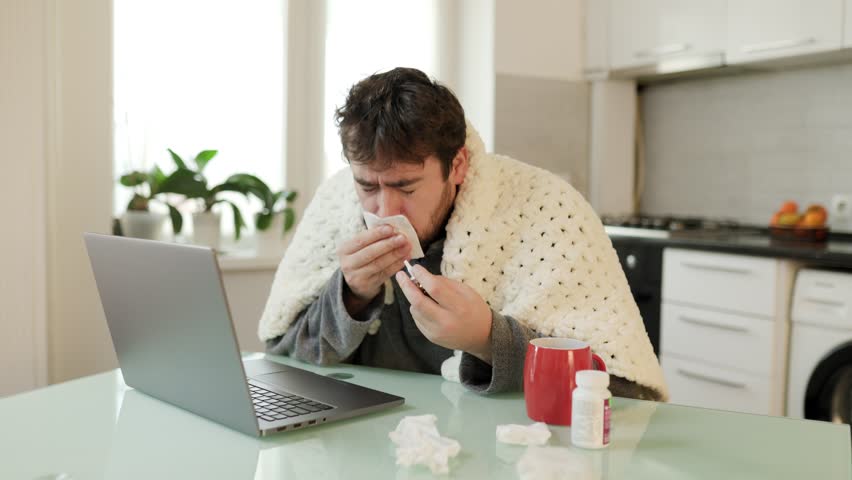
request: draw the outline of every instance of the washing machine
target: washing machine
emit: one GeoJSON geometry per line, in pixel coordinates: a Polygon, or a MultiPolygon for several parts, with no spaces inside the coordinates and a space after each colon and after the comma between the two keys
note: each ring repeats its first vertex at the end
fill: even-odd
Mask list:
{"type": "Polygon", "coordinates": [[[791,417],[830,421],[849,424],[852,413],[852,273],[822,270],[804,269],[798,272],[794,288],[791,317],[792,323],[787,404],[787,415],[791,417]]]}

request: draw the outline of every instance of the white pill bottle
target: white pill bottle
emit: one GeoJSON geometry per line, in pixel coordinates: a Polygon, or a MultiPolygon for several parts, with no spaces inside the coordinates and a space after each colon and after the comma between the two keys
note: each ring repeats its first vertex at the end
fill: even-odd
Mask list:
{"type": "Polygon", "coordinates": [[[612,395],[608,389],[609,381],[609,376],[606,372],[594,370],[581,370],[576,373],[576,387],[572,394],[571,440],[574,445],[582,448],[597,449],[608,447],[610,440],[610,403],[612,395]]]}

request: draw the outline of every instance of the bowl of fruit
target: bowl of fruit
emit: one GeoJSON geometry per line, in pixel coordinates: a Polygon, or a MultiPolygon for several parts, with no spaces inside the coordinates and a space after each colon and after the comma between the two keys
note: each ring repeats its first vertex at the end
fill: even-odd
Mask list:
{"type": "Polygon", "coordinates": [[[828,215],[826,210],[822,205],[816,204],[810,205],[804,212],[800,212],[797,202],[787,200],[771,218],[769,229],[771,237],[782,240],[817,242],[825,241],[828,237],[828,229],[826,225],[828,215]]]}

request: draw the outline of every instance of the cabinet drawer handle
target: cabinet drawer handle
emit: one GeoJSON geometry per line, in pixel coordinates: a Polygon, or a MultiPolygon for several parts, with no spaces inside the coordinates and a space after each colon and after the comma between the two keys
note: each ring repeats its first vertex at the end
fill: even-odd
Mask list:
{"type": "Polygon", "coordinates": [[[748,269],[715,265],[705,264],[690,262],[683,262],[682,264],[689,268],[705,270],[739,274],[744,274],[746,275],[752,273],[752,271],[748,269]]]}
{"type": "Polygon", "coordinates": [[[738,382],[734,382],[714,377],[688,371],[678,367],[677,372],[683,376],[693,379],[737,389],[746,389],[746,384],[738,382]]]}
{"type": "Polygon", "coordinates": [[[669,44],[634,52],[634,57],[640,58],[655,57],[680,53],[689,50],[691,46],[685,43],[679,43],[675,44],[669,44]]]}
{"type": "Polygon", "coordinates": [[[702,326],[714,328],[728,331],[744,333],[748,333],[750,330],[744,327],[722,324],[710,321],[680,315],[679,318],[684,322],[702,326]]]}
{"type": "Polygon", "coordinates": [[[804,37],[806,38],[782,40],[746,45],[741,48],[743,53],[756,53],[789,48],[807,45],[815,43],[817,39],[813,37],[804,37]]]}
{"type": "Polygon", "coordinates": [[[832,300],[823,299],[812,297],[804,297],[804,300],[808,302],[823,305],[837,307],[841,307],[845,306],[845,302],[832,300]]]}

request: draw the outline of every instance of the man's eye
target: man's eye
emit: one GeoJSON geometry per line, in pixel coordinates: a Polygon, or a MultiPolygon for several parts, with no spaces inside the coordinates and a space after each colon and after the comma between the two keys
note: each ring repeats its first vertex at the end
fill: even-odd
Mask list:
{"type": "Polygon", "coordinates": [[[375,187],[368,187],[362,186],[361,188],[364,193],[372,193],[376,191],[378,189],[375,187]]]}
{"type": "Polygon", "coordinates": [[[401,192],[405,195],[409,195],[413,194],[415,190],[409,190],[411,191],[405,190],[401,190],[401,192]]]}

